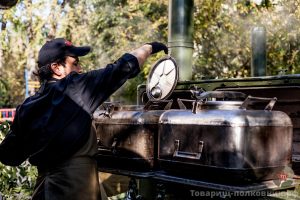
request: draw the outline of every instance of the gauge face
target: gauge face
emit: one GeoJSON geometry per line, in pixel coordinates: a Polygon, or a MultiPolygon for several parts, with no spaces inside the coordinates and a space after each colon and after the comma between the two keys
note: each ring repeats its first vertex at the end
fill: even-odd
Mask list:
{"type": "Polygon", "coordinates": [[[168,98],[169,96],[173,91],[177,83],[178,79],[178,69],[176,63],[174,59],[170,57],[168,57],[160,60],[153,66],[148,77],[147,90],[147,94],[150,100],[162,100],[168,98]]]}

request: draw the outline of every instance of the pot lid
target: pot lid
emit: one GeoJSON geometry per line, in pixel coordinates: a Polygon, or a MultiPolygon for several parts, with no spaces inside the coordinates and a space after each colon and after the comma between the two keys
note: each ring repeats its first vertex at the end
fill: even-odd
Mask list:
{"type": "Polygon", "coordinates": [[[147,95],[150,100],[163,100],[168,98],[176,87],[178,80],[178,67],[173,57],[167,56],[157,61],[153,66],[150,72],[148,77],[146,89],[147,91],[147,95]]]}

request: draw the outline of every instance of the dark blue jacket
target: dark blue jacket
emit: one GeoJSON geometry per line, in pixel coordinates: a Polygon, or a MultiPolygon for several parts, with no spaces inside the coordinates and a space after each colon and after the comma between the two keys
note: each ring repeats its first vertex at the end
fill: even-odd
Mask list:
{"type": "Polygon", "coordinates": [[[71,73],[63,79],[51,81],[42,85],[38,92],[33,96],[26,99],[21,105],[17,107],[16,115],[9,133],[0,145],[0,160],[3,164],[15,166],[20,164],[28,158],[31,164],[38,166],[46,166],[54,163],[58,163],[70,157],[86,142],[88,138],[92,120],[92,115],[96,108],[129,79],[137,75],[140,71],[137,59],[130,54],[125,54],[114,63],[107,65],[106,68],[91,71],[87,73],[79,74],[75,72],[71,73]]]}

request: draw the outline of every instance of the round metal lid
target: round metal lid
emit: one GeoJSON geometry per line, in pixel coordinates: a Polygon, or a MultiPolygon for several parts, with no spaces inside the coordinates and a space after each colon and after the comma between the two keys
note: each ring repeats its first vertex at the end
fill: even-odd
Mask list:
{"type": "Polygon", "coordinates": [[[146,89],[147,91],[147,95],[150,100],[163,100],[169,97],[170,95],[173,91],[177,84],[178,78],[178,67],[175,61],[172,57],[168,56],[157,61],[152,68],[150,72],[148,77],[146,89]]]}

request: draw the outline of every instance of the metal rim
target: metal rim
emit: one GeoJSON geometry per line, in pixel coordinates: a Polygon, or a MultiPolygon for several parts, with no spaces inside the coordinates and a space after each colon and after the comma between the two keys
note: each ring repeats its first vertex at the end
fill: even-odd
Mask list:
{"type": "Polygon", "coordinates": [[[16,5],[18,1],[19,0],[2,0],[0,3],[0,9],[8,9],[16,5]]]}
{"type": "MultiPolygon", "coordinates": [[[[168,98],[171,95],[177,84],[179,76],[178,71],[178,66],[174,58],[170,57],[171,56],[167,56],[157,61],[153,66],[148,76],[146,90],[147,95],[150,101],[151,100],[164,100],[168,98]],[[153,89],[155,89],[156,88],[150,86],[151,81],[156,70],[160,65],[163,62],[167,62],[165,61],[169,61],[173,62],[175,75],[174,82],[169,85],[169,92],[167,89],[161,92],[168,93],[161,97],[161,96],[156,97],[152,95],[153,89]]],[[[157,90],[157,88],[161,90],[164,90],[161,88],[163,85],[160,85],[161,76],[159,79],[158,77],[158,82],[156,86],[160,86],[160,87],[156,87],[157,90]]],[[[165,73],[165,64],[163,67],[163,73],[165,73]]],[[[162,74],[167,76],[169,74],[162,74]]],[[[173,69],[169,72],[173,71],[173,69]]]]}

